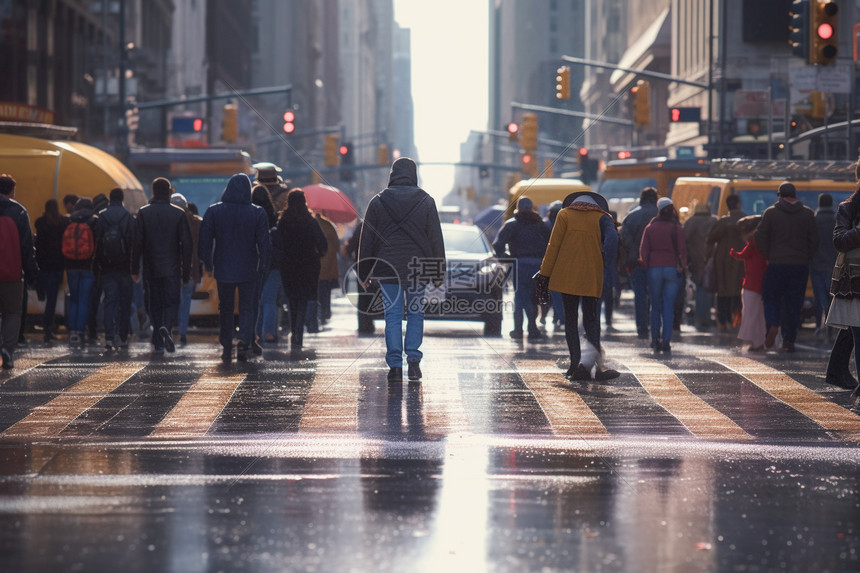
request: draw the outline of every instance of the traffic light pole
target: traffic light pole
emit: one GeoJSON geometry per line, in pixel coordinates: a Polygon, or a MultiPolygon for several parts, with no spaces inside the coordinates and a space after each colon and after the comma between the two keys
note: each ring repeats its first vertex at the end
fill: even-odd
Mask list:
{"type": "Polygon", "coordinates": [[[570,110],[565,110],[547,106],[543,106],[531,104],[526,104],[515,102],[511,102],[511,107],[531,111],[538,111],[552,114],[585,118],[586,119],[630,127],[634,127],[634,122],[626,119],[606,117],[602,115],[598,115],[570,110]]]}

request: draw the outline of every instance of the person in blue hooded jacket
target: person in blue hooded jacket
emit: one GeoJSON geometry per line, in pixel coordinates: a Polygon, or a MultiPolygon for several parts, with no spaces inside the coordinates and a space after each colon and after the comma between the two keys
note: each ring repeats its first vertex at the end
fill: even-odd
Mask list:
{"type": "Polygon", "coordinates": [[[251,183],[247,175],[240,173],[231,177],[219,203],[210,206],[205,213],[199,232],[199,257],[207,272],[213,273],[216,281],[219,299],[220,331],[219,340],[223,348],[222,359],[226,363],[232,360],[233,333],[233,315],[237,288],[239,295],[239,327],[237,351],[237,361],[247,361],[254,333],[254,312],[260,269],[268,265],[271,249],[266,212],[261,207],[252,204],[251,183]]]}

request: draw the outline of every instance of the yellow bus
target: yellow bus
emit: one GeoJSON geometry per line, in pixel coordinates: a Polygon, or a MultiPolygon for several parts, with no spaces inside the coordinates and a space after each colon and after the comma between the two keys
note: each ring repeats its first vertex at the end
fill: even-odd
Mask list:
{"type": "Polygon", "coordinates": [[[708,172],[708,160],[695,158],[683,159],[671,159],[660,157],[649,159],[630,159],[610,161],[606,165],[597,192],[607,198],[610,209],[616,213],[619,221],[623,220],[629,210],[638,204],[639,196],[642,189],[648,187],[656,187],[659,197],[671,196],[677,178],[688,176],[706,176],[708,172]]]}
{"type": "Polygon", "coordinates": [[[509,190],[508,206],[504,216],[505,221],[512,217],[518,200],[522,197],[528,197],[533,201],[536,211],[542,206],[546,206],[556,200],[563,201],[566,196],[573,192],[590,191],[590,187],[578,179],[546,178],[533,178],[515,183],[509,190]]]}

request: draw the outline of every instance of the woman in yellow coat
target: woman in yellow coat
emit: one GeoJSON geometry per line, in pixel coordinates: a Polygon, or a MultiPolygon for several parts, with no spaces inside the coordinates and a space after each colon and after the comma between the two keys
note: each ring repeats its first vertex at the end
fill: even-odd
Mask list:
{"type": "Polygon", "coordinates": [[[574,381],[591,381],[591,370],[582,363],[578,324],[578,310],[581,302],[583,310],[583,324],[586,338],[599,353],[595,373],[595,380],[608,380],[619,376],[619,372],[603,368],[603,353],[600,343],[600,331],[599,312],[604,276],[604,253],[616,252],[618,244],[618,234],[614,223],[608,212],[608,205],[604,197],[594,192],[579,192],[570,194],[563,202],[563,208],[558,214],[540,270],[539,282],[544,290],[549,289],[562,294],[566,328],[565,334],[571,361],[565,376],[574,381]]]}

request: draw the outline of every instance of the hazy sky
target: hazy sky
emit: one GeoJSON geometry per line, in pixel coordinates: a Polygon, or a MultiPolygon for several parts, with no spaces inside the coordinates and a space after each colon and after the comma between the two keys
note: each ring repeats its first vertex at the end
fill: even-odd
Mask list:
{"type": "MultiPolygon", "coordinates": [[[[459,146],[467,137],[470,130],[486,130],[488,110],[488,2],[484,0],[395,0],[395,18],[399,25],[411,29],[412,51],[412,91],[414,104],[415,138],[420,160],[426,162],[459,161],[459,146]]],[[[453,182],[453,168],[435,168],[427,166],[418,168],[422,186],[438,200],[451,189],[453,182]]]]}

